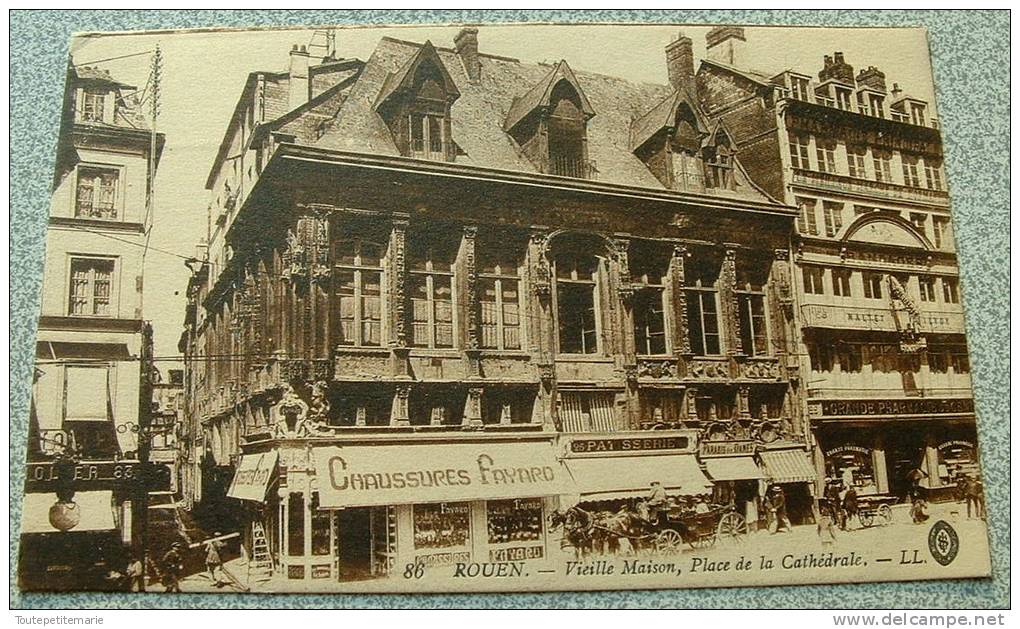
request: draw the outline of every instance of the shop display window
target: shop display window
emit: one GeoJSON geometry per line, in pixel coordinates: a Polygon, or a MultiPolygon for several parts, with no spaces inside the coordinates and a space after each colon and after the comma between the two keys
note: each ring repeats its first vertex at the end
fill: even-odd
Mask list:
{"type": "Polygon", "coordinates": [[[311,547],[312,555],[328,555],[331,551],[330,545],[331,531],[331,512],[327,510],[318,509],[318,495],[316,492],[313,496],[311,519],[311,547]]]}
{"type": "Polygon", "coordinates": [[[488,542],[494,544],[517,542],[531,542],[540,541],[542,537],[542,527],[543,513],[542,500],[538,498],[526,499],[489,501],[486,508],[487,516],[488,542]]]}
{"type": "Polygon", "coordinates": [[[429,551],[466,549],[470,544],[470,505],[466,503],[438,503],[434,504],[415,505],[413,509],[413,529],[415,549],[429,551]]]}
{"type": "Polygon", "coordinates": [[[976,448],[972,442],[960,440],[952,440],[938,445],[938,471],[940,483],[942,486],[955,484],[961,476],[966,475],[973,477],[979,476],[978,458],[976,448]]]}
{"type": "Polygon", "coordinates": [[[287,530],[288,552],[289,556],[300,556],[304,555],[305,525],[304,517],[305,505],[304,495],[299,493],[293,493],[288,496],[287,530]]]}
{"type": "Polygon", "coordinates": [[[835,449],[826,454],[826,475],[831,478],[841,480],[844,485],[852,484],[859,494],[877,493],[877,486],[875,482],[871,450],[861,447],[850,446],[835,449]]]}

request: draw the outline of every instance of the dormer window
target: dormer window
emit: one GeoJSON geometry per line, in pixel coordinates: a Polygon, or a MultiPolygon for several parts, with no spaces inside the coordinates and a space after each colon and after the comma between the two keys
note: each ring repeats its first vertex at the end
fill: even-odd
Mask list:
{"type": "Polygon", "coordinates": [[[852,111],[851,89],[847,88],[834,86],[833,90],[835,97],[837,107],[844,110],[852,111]]]}
{"type": "Polygon", "coordinates": [[[809,92],[809,80],[801,77],[791,76],[790,78],[791,94],[794,99],[804,101],[810,101],[809,92]]]}
{"type": "Polygon", "coordinates": [[[705,187],[719,190],[735,190],[735,183],[733,172],[733,157],[729,139],[725,132],[718,130],[715,146],[711,146],[705,149],[705,187]]]}
{"type": "Polygon", "coordinates": [[[925,126],[925,105],[917,103],[912,103],[910,107],[910,120],[912,124],[920,126],[925,126]]]}
{"type": "Polygon", "coordinates": [[[576,91],[565,81],[560,81],[554,89],[551,101],[551,110],[547,122],[549,166],[549,172],[556,175],[579,178],[587,178],[589,173],[585,157],[585,143],[586,137],[585,120],[578,102],[576,91]]]}
{"type": "Polygon", "coordinates": [[[877,117],[884,117],[884,108],[883,104],[884,100],[884,96],[877,94],[868,94],[869,110],[868,114],[877,117]]]}
{"type": "Polygon", "coordinates": [[[453,161],[457,152],[455,144],[451,140],[451,105],[461,95],[431,43],[427,41],[398,71],[388,76],[376,104],[376,109],[392,132],[395,143],[401,154],[408,157],[437,161],[453,161]]]}
{"type": "Polygon", "coordinates": [[[597,171],[588,157],[586,123],[595,114],[572,71],[565,61],[560,61],[547,76],[524,95],[514,99],[503,127],[517,143],[528,158],[540,172],[561,176],[577,178],[593,178],[597,171]]]}
{"type": "Polygon", "coordinates": [[[80,109],[80,118],[82,122],[105,122],[105,111],[108,92],[94,89],[85,89],[83,92],[82,105],[80,109]]]}
{"type": "Polygon", "coordinates": [[[444,129],[446,120],[440,115],[421,113],[410,113],[409,118],[409,155],[416,158],[437,161],[444,161],[446,153],[445,149],[446,145],[444,129]]]}

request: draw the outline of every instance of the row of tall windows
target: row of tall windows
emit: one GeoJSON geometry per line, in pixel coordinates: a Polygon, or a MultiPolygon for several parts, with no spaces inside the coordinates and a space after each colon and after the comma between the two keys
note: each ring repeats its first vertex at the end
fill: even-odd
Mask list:
{"type": "Polygon", "coordinates": [[[803,133],[789,132],[788,137],[792,167],[801,170],[814,170],[825,173],[844,174],[857,179],[868,179],[885,183],[899,183],[906,186],[940,191],[944,189],[941,160],[930,158],[921,158],[918,154],[900,153],[902,182],[895,182],[893,176],[893,152],[885,149],[871,148],[870,154],[867,146],[850,144],[845,145],[846,161],[845,173],[837,160],[839,149],[836,139],[816,137],[803,133]],[[813,142],[815,151],[810,150],[813,142]],[[811,160],[812,151],[815,159],[811,160]]]}
{"type": "MultiPolygon", "coordinates": [[[[885,273],[874,271],[858,271],[839,267],[829,268],[813,265],[804,265],[802,269],[802,280],[805,294],[822,295],[830,294],[835,296],[848,298],[861,297],[878,300],[890,298],[886,277],[885,273]],[[827,287],[826,274],[831,278],[827,287]]],[[[959,304],[959,283],[956,277],[923,275],[915,276],[897,276],[898,281],[905,287],[917,286],[916,296],[921,302],[932,303],[959,304]]]]}
{"type": "MultiPolygon", "coordinates": [[[[333,246],[333,288],[334,332],[339,345],[357,347],[383,347],[387,334],[384,313],[387,293],[386,246],[377,240],[356,238],[337,240],[333,246]]],[[[454,239],[412,240],[408,247],[409,343],[416,348],[451,349],[457,346],[459,296],[456,266],[459,244],[454,239]]],[[[596,354],[603,351],[604,288],[608,271],[604,257],[592,254],[594,242],[583,240],[564,244],[552,259],[554,279],[553,293],[560,354],[596,354]]],[[[524,348],[524,318],[521,279],[523,257],[512,254],[524,248],[486,243],[479,254],[477,284],[479,345],[484,349],[516,351],[524,348]]],[[[635,290],[632,304],[634,337],[639,355],[663,355],[673,350],[669,331],[674,323],[671,313],[672,294],[668,286],[669,249],[634,243],[630,284],[635,290]]],[[[695,355],[720,355],[723,349],[719,284],[721,261],[718,256],[688,263],[684,290],[688,306],[688,336],[695,355]]],[[[769,263],[752,264],[756,274],[741,273],[737,288],[738,317],[743,351],[754,356],[769,353],[765,288],[769,263]]]]}

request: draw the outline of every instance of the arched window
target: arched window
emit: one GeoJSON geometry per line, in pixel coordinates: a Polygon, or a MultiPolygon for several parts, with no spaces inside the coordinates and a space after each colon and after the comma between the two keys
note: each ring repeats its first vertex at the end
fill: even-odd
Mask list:
{"type": "Polygon", "coordinates": [[[566,354],[597,354],[600,348],[599,291],[599,281],[602,259],[592,253],[594,243],[588,239],[567,240],[557,249],[554,259],[556,283],[557,321],[559,333],[559,352],[566,354]]]}
{"type": "Polygon", "coordinates": [[[383,341],[382,321],[383,303],[382,297],[383,273],[382,262],[384,245],[360,239],[351,239],[334,242],[334,331],[337,345],[376,347],[381,346],[383,341]]]}

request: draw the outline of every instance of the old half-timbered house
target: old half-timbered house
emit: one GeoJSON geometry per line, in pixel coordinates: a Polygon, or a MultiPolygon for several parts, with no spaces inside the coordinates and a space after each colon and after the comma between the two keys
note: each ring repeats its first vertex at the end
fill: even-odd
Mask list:
{"type": "Polygon", "coordinates": [[[210,466],[231,472],[219,498],[249,506],[245,535],[254,567],[290,579],[357,579],[381,576],[417,563],[436,567],[463,561],[538,560],[559,548],[546,542],[549,512],[566,500],[607,503],[646,493],[655,480],[673,494],[726,493],[754,523],[759,488],[766,479],[812,483],[804,423],[791,393],[798,362],[790,346],[794,290],[788,250],[796,208],[777,201],[747,176],[743,147],[726,122],[705,115],[696,99],[691,41],[683,37],[666,50],[670,84],[652,85],[580,71],[567,62],[529,63],[479,52],[477,29],[463,29],[450,49],[383,37],[368,60],[314,59],[296,47],[288,73],[252,73],[209,176],[214,224],[206,263],[192,281],[185,335],[191,420],[203,429],[210,466]]]}

